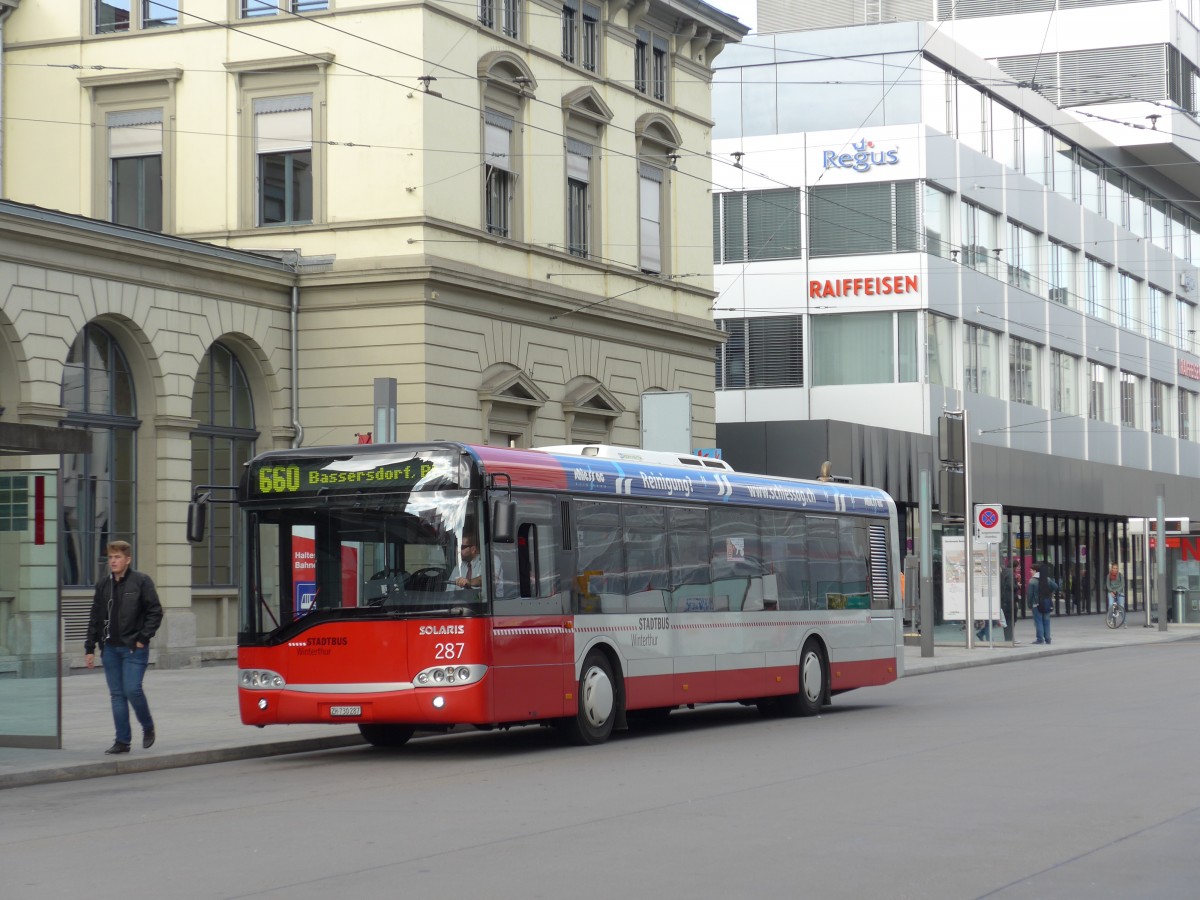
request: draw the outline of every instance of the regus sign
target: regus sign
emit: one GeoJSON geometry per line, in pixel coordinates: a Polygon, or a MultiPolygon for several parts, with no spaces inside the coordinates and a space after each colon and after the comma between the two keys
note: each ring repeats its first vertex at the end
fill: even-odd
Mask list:
{"type": "Polygon", "coordinates": [[[895,165],[899,162],[898,149],[886,150],[874,150],[874,143],[865,139],[852,144],[855,153],[841,153],[829,150],[823,152],[823,169],[849,169],[859,172],[868,172],[873,166],[895,165]]]}

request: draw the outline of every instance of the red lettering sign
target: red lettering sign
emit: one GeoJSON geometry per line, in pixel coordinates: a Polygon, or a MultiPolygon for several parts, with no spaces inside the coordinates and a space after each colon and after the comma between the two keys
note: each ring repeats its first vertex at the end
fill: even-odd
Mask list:
{"type": "MultiPolygon", "coordinates": [[[[886,295],[917,293],[919,289],[919,276],[894,274],[889,276],[867,277],[851,277],[827,280],[809,280],[809,299],[821,299],[825,298],[886,295]]],[[[1197,365],[1195,378],[1200,381],[1200,365],[1197,365]]]]}
{"type": "Polygon", "coordinates": [[[1200,381],[1200,364],[1181,358],[1178,362],[1178,372],[1180,376],[1195,380],[1200,381]]]}

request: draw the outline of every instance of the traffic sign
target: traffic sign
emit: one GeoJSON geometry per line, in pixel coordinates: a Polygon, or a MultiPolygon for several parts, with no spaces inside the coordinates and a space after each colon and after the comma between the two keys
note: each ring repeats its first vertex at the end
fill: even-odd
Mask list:
{"type": "Polygon", "coordinates": [[[975,538],[985,543],[999,543],[1002,538],[1003,514],[1002,504],[974,503],[975,538]]]}

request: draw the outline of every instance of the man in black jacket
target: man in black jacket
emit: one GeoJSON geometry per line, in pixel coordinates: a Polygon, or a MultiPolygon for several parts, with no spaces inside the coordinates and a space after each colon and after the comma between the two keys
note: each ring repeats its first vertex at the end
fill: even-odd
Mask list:
{"type": "Polygon", "coordinates": [[[90,615],[85,644],[85,658],[88,669],[95,665],[95,645],[100,644],[103,666],[111,698],[116,735],[114,744],[105,753],[110,754],[128,753],[132,738],[129,710],[131,706],[143,730],[143,747],[149,749],[155,741],[155,727],[142,685],[149,658],[149,643],[161,624],[163,612],[154,584],[150,577],[131,568],[131,545],[123,541],[113,541],[107,547],[110,576],[97,583],[90,615]]]}

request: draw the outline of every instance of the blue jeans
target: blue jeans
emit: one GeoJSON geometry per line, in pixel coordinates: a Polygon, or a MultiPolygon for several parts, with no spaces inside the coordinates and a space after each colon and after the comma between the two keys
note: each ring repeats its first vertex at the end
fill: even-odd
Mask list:
{"type": "Polygon", "coordinates": [[[130,745],[132,741],[129,707],[132,707],[140,725],[144,731],[153,729],[154,725],[147,700],[142,688],[142,684],[149,661],[149,648],[133,649],[126,647],[114,647],[106,645],[102,651],[102,662],[110,694],[117,742],[130,745]]]}
{"type": "Polygon", "coordinates": [[[1046,612],[1041,612],[1035,607],[1033,614],[1034,624],[1035,624],[1036,642],[1043,642],[1049,644],[1051,641],[1050,636],[1051,630],[1050,617],[1050,613],[1046,612]]]}

